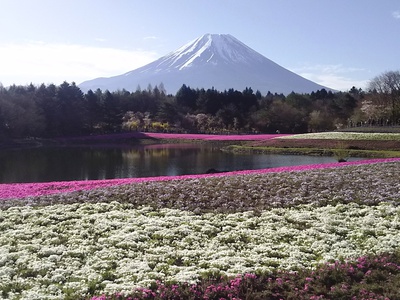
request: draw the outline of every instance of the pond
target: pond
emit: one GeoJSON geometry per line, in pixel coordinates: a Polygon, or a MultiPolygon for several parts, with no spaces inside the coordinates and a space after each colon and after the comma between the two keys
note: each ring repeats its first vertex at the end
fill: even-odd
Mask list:
{"type": "Polygon", "coordinates": [[[232,171],[269,168],[284,166],[289,166],[335,162],[335,158],[331,157],[288,155],[249,154],[234,154],[221,151],[219,147],[209,145],[191,144],[164,144],[156,145],[125,147],[118,146],[108,147],[45,147],[24,149],[0,150],[0,183],[42,182],[57,181],[84,180],[122,178],[184,175],[189,174],[201,174],[212,168],[222,171],[232,171]]]}

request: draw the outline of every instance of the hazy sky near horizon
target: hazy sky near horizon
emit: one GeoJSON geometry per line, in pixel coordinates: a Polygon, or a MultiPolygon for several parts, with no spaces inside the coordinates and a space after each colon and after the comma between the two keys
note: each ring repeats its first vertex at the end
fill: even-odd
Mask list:
{"type": "Polygon", "coordinates": [[[249,1],[227,0],[52,0],[0,0],[0,81],[4,86],[49,83],[59,84],[64,81],[80,83],[94,78],[115,76],[136,69],[161,57],[206,33],[216,33],[231,34],[251,48],[280,65],[304,77],[330,88],[346,91],[353,86],[365,89],[369,80],[385,71],[400,70],[400,0],[253,0],[249,1]]]}

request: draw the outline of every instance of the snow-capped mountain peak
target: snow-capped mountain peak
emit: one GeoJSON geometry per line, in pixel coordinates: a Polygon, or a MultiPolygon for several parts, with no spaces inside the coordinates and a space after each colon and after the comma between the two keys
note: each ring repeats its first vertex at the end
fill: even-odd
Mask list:
{"type": "Polygon", "coordinates": [[[206,34],[181,47],[175,51],[165,56],[158,66],[167,65],[171,68],[176,68],[180,70],[191,66],[197,62],[201,64],[207,63],[214,64],[222,63],[243,62],[250,59],[257,60],[258,53],[251,49],[229,34],[206,34]]]}
{"type": "Polygon", "coordinates": [[[247,86],[262,93],[272,92],[288,94],[293,91],[300,93],[309,93],[323,88],[328,89],[304,78],[280,66],[249,47],[231,35],[227,34],[205,34],[149,64],[124,74],[108,78],[100,78],[87,81],[80,84],[80,88],[85,91],[98,88],[112,90],[124,89],[133,91],[139,86],[146,87],[150,84],[154,87],[162,82],[168,93],[174,94],[184,84],[193,88],[214,88],[221,91],[232,88],[238,90],[244,90],[247,86]]]}

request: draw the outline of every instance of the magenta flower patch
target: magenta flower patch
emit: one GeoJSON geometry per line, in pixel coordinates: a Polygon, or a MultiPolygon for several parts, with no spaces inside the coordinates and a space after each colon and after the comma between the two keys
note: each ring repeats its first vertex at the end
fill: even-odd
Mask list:
{"type": "Polygon", "coordinates": [[[181,180],[186,179],[192,179],[210,177],[230,176],[252,174],[259,174],[277,172],[281,172],[302,171],[314,169],[333,168],[354,165],[370,164],[400,161],[400,158],[390,158],[386,159],[372,159],[359,161],[340,163],[332,163],[281,167],[256,170],[252,170],[236,171],[224,173],[191,175],[171,176],[167,176],[140,178],[128,178],[122,179],[100,180],[76,181],[59,182],[37,183],[32,183],[0,184],[0,199],[9,199],[48,195],[60,193],[65,193],[83,190],[90,190],[118,185],[138,183],[149,181],[181,180]]]}
{"type": "Polygon", "coordinates": [[[204,134],[184,134],[162,133],[144,133],[144,135],[151,138],[164,139],[175,139],[198,140],[221,141],[249,141],[266,140],[286,136],[290,136],[290,134],[267,134],[245,135],[226,135],[204,134]]]}

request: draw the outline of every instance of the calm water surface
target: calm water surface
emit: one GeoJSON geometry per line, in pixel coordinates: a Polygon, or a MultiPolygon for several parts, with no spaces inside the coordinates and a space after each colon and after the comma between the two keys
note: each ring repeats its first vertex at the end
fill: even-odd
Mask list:
{"type": "Polygon", "coordinates": [[[227,171],[270,168],[274,167],[335,162],[333,157],[300,156],[294,155],[239,154],[222,152],[219,148],[207,145],[198,145],[188,144],[168,145],[158,145],[127,147],[56,147],[8,150],[0,150],[0,183],[25,182],[38,182],[80,180],[105,179],[136,177],[167,176],[204,173],[211,168],[227,171]]]}

